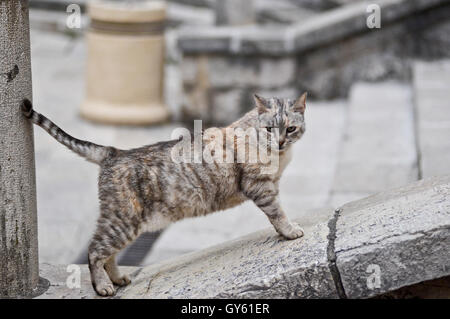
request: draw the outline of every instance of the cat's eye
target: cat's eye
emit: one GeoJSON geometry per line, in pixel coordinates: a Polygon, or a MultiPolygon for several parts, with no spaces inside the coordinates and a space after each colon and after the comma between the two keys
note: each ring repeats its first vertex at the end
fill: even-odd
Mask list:
{"type": "Polygon", "coordinates": [[[272,127],[266,127],[267,132],[272,132],[272,127]]]}
{"type": "Polygon", "coordinates": [[[291,133],[295,131],[297,127],[293,126],[291,126],[287,128],[286,131],[287,133],[291,133]]]}

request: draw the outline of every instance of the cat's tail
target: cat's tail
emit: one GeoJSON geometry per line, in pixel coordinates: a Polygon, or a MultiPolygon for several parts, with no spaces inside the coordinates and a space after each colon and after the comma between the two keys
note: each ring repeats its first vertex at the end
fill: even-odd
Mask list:
{"type": "Polygon", "coordinates": [[[98,145],[87,141],[76,139],[65,132],[50,120],[43,115],[33,110],[32,104],[28,99],[24,99],[21,105],[22,113],[35,124],[41,127],[59,142],[67,147],[74,152],[90,161],[98,164],[102,162],[103,160],[117,151],[115,148],[98,145]]]}

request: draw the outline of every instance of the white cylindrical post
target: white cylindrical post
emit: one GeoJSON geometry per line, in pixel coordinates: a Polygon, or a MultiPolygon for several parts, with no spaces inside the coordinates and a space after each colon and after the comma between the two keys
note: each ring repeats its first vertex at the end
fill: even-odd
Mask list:
{"type": "Polygon", "coordinates": [[[169,116],[169,112],[163,101],[164,45],[164,36],[163,32],[166,13],[165,3],[161,1],[117,2],[104,1],[93,1],[88,3],[88,10],[91,20],[91,25],[87,37],[88,55],[86,81],[86,96],[81,108],[81,115],[88,119],[103,123],[136,125],[157,123],[167,120],[169,116]]]}

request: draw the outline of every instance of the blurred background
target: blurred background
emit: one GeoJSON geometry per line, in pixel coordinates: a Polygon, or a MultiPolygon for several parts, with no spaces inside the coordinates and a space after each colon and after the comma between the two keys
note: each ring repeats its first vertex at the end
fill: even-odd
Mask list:
{"type": "MultiPolygon", "coordinates": [[[[294,156],[281,181],[281,202],[289,217],[311,225],[322,220],[320,208],[331,207],[422,178],[450,173],[450,1],[389,0],[381,1],[320,0],[206,0],[134,1],[30,0],[31,47],[33,80],[33,98],[36,109],[46,115],[75,137],[121,148],[130,148],[170,139],[173,129],[182,126],[191,127],[194,119],[202,119],[204,126],[226,125],[253,107],[252,94],[295,98],[305,91],[309,93],[306,114],[307,133],[294,147],[294,156]]],[[[56,142],[42,130],[35,129],[40,261],[56,264],[86,263],[87,248],[99,211],[97,196],[98,167],[81,159],[56,142]]],[[[146,265],[211,246],[270,226],[266,217],[250,202],[236,208],[208,216],[176,223],[161,233],[145,234],[120,256],[119,265],[146,265]]]]}

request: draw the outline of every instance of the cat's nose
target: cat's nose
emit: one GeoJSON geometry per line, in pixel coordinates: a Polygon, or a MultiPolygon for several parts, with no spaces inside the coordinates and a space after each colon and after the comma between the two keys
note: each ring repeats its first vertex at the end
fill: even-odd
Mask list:
{"type": "Polygon", "coordinates": [[[279,144],[279,148],[282,148],[285,142],[284,140],[282,141],[280,141],[279,144]]]}

